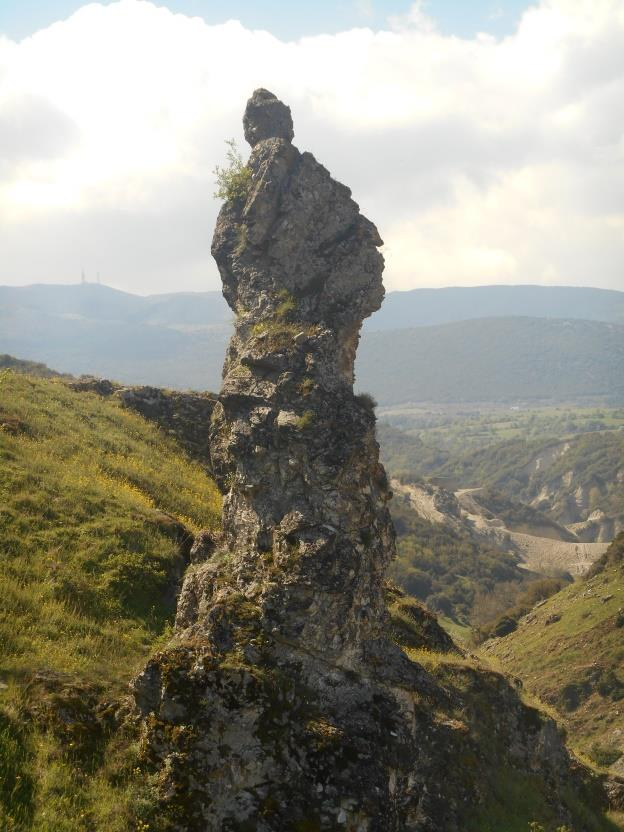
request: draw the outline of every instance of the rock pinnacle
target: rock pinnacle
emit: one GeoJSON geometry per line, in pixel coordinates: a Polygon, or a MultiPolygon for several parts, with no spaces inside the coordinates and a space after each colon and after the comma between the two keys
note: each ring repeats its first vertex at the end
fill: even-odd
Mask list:
{"type": "MultiPolygon", "coordinates": [[[[497,727],[483,729],[480,716],[469,745],[459,703],[402,648],[399,633],[407,630],[413,643],[459,652],[431,615],[406,598],[397,629],[390,631],[385,599],[390,592],[383,575],[395,551],[395,536],[387,505],[391,496],[375,436],[375,416],[370,397],[353,395],[354,362],[362,320],[379,308],[383,298],[381,237],[344,187],[311,155],[294,147],[290,109],[266,90],[256,90],[246,106],[244,126],[252,151],[248,163],[249,187],[225,202],[218,216],[212,246],[227,301],[237,317],[223,368],[223,384],[210,421],[211,465],[223,494],[222,535],[218,540],[198,537],[179,597],[174,638],[165,651],[153,657],[134,683],[135,702],[142,717],[142,746],[147,763],[158,770],[159,806],[171,832],[290,832],[294,830],[366,832],[458,832],[482,797],[482,736],[488,736],[487,754],[499,755],[490,767],[535,772],[536,749],[549,747],[548,783],[567,770],[565,752],[552,727],[530,718],[504,680],[488,684],[497,727]]],[[[479,673],[468,667],[464,698],[479,673]]]]}
{"type": "Polygon", "coordinates": [[[290,108],[281,102],[274,94],[263,88],[258,88],[248,101],[243,119],[244,133],[246,141],[253,147],[259,142],[268,138],[281,138],[291,142],[294,136],[294,131],[290,108]]]}

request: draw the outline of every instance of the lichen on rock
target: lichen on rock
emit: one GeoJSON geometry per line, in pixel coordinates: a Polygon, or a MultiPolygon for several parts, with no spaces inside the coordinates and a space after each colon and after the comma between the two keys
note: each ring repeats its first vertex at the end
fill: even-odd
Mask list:
{"type": "MultiPolygon", "coordinates": [[[[245,136],[251,146],[249,192],[222,205],[211,246],[222,278],[224,295],[237,317],[225,361],[222,390],[211,415],[210,444],[212,468],[224,495],[222,537],[199,542],[181,589],[173,644],[152,659],[134,683],[135,702],[142,716],[144,757],[160,772],[162,820],[170,830],[258,830],[264,832],[342,829],[375,832],[460,830],[467,808],[482,800],[475,774],[448,770],[450,758],[464,748],[477,760],[479,741],[461,721],[439,717],[462,710],[455,692],[407,655],[404,645],[458,652],[430,615],[394,598],[395,622],[391,625],[386,611],[384,573],[395,552],[394,532],[387,506],[391,493],[379,457],[373,408],[353,394],[354,362],[362,320],[378,309],[383,299],[381,239],[374,225],[362,216],[347,187],[335,181],[320,163],[294,146],[291,111],[266,89],[254,92],[244,116],[245,136]]],[[[553,796],[566,770],[567,754],[552,723],[533,718],[501,676],[489,684],[494,698],[514,704],[505,717],[506,734],[491,741],[501,765],[548,769],[553,796]],[[551,749],[539,761],[538,748],[551,749]]]]}

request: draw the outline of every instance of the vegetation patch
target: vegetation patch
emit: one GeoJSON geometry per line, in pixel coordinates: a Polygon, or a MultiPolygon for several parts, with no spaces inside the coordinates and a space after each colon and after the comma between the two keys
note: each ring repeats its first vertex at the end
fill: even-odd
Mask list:
{"type": "Polygon", "coordinates": [[[300,327],[294,324],[279,320],[263,320],[253,325],[251,333],[255,336],[269,336],[271,346],[290,346],[295,335],[300,331],[300,327]]]}
{"type": "Polygon", "coordinates": [[[497,638],[507,635],[516,629],[521,618],[529,613],[536,604],[552,596],[568,585],[569,581],[563,578],[545,578],[531,581],[522,592],[520,592],[513,606],[509,608],[491,622],[476,624],[473,629],[473,637],[478,643],[490,638],[497,638]]]}
{"type": "Polygon", "coordinates": [[[309,377],[305,377],[299,386],[299,391],[302,396],[307,396],[311,394],[314,389],[316,385],[313,379],[309,377]]]}
{"type": "Polygon", "coordinates": [[[297,430],[303,431],[311,427],[314,423],[314,414],[312,410],[307,410],[298,418],[295,425],[297,430]]]}
{"type": "Polygon", "coordinates": [[[0,389],[0,421],[17,420],[27,428],[24,432],[0,431],[0,734],[0,827],[19,832],[126,832],[146,823],[155,792],[138,762],[137,739],[129,728],[111,730],[130,679],[141,668],[149,654],[169,638],[175,603],[175,589],[184,566],[184,552],[190,532],[219,524],[220,494],[201,466],[192,463],[176,443],[138,415],[123,409],[115,400],[70,390],[62,380],[44,380],[9,372],[0,389]]]}
{"type": "Polygon", "coordinates": [[[526,689],[555,709],[558,720],[567,728],[569,741],[576,750],[604,768],[617,763],[623,750],[621,742],[613,739],[624,734],[624,710],[621,706],[624,690],[622,668],[624,660],[624,647],[618,622],[620,611],[624,604],[624,571],[618,558],[624,535],[620,535],[607,551],[602,568],[592,576],[569,585],[532,610],[519,622],[516,630],[505,637],[486,643],[486,655],[499,661],[502,667],[521,679],[526,689]]]}
{"type": "Polygon", "coordinates": [[[229,202],[234,202],[246,199],[251,185],[252,175],[250,168],[244,165],[242,157],[234,139],[224,141],[228,147],[226,154],[227,166],[223,167],[216,165],[213,172],[216,178],[216,190],[213,197],[229,202]]]}
{"type": "Polygon", "coordinates": [[[287,289],[283,288],[277,294],[280,301],[275,311],[276,317],[281,320],[287,319],[296,309],[296,304],[295,299],[287,289]]]}
{"type": "Polygon", "coordinates": [[[397,546],[398,556],[391,566],[390,575],[407,592],[426,604],[431,609],[462,625],[477,624],[476,615],[487,615],[491,619],[505,610],[530,579],[529,573],[519,568],[519,558],[475,539],[468,532],[458,531],[443,524],[429,522],[418,515],[410,505],[408,498],[396,494],[390,507],[398,537],[397,546]]]}
{"type": "Polygon", "coordinates": [[[386,600],[390,617],[390,632],[395,641],[401,646],[406,648],[417,649],[429,648],[444,652],[458,652],[450,637],[438,622],[436,616],[412,598],[403,594],[401,590],[390,582],[386,583],[386,600]]]}
{"type": "MultiPolygon", "coordinates": [[[[516,500],[522,500],[521,492],[526,479],[513,483],[523,466],[547,447],[564,439],[574,443],[583,436],[586,442],[581,449],[581,467],[576,473],[585,479],[585,463],[589,463],[593,448],[607,444],[614,449],[624,441],[624,407],[551,407],[523,409],[501,406],[497,408],[437,405],[434,411],[430,406],[406,406],[378,408],[379,423],[377,429],[384,464],[393,476],[406,481],[415,481],[432,476],[445,479],[456,488],[464,486],[492,487],[516,500]]],[[[604,458],[598,472],[608,486],[616,457],[604,458]]]]}

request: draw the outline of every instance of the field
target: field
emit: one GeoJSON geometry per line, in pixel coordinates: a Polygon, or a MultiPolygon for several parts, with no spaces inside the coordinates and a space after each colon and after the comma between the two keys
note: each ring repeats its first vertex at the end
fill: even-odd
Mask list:
{"type": "Polygon", "coordinates": [[[453,452],[462,452],[483,447],[506,440],[521,438],[529,440],[568,435],[600,430],[624,430],[624,407],[592,407],[566,406],[535,408],[526,408],[521,405],[498,407],[486,404],[480,407],[439,406],[421,407],[408,405],[391,407],[379,407],[378,412],[379,421],[400,429],[413,437],[418,437],[427,447],[443,449],[453,452]]]}

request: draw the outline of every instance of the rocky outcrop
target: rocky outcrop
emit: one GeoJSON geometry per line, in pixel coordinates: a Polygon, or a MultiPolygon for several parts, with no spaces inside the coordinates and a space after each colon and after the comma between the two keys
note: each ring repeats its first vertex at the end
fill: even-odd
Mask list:
{"type": "Polygon", "coordinates": [[[88,376],[84,376],[69,383],[70,387],[79,392],[89,392],[104,396],[116,396],[121,402],[123,406],[138,413],[146,419],[155,423],[169,435],[175,438],[188,454],[192,458],[206,466],[210,465],[209,432],[208,427],[216,401],[215,396],[209,393],[197,392],[184,392],[146,386],[124,386],[106,379],[88,376]]]}
{"type": "Polygon", "coordinates": [[[168,434],[176,439],[192,458],[207,466],[210,461],[209,436],[208,427],[216,401],[216,397],[209,393],[191,392],[183,392],[143,386],[122,388],[116,393],[124,406],[139,413],[145,418],[156,423],[168,434]]]}
{"type": "Polygon", "coordinates": [[[486,764],[479,737],[484,723],[491,724],[487,765],[544,776],[544,788],[563,823],[572,817],[559,793],[571,783],[568,755],[553,723],[525,706],[504,678],[466,666],[460,692],[412,659],[401,645],[458,652],[430,615],[392,594],[393,622],[389,622],[384,595],[384,570],[394,554],[394,534],[387,506],[390,494],[375,438],[375,416],[368,400],[353,395],[353,366],[362,320],[378,308],[383,298],[381,240],[374,225],[362,216],[348,189],[334,180],[312,155],[294,148],[290,109],[265,90],[257,90],[248,103],[243,126],[251,147],[249,191],[226,202],[219,215],[212,250],[222,276],[224,294],[237,319],[225,362],[223,384],[210,426],[212,467],[224,494],[222,538],[201,540],[194,548],[178,604],[174,641],[134,681],[134,697],[142,719],[144,760],[159,774],[161,827],[173,830],[293,830],[297,832],[340,829],[379,832],[460,830],[467,812],[488,799],[481,775],[486,764]],[[471,690],[480,702],[489,690],[494,717],[465,704],[471,690]]]}

